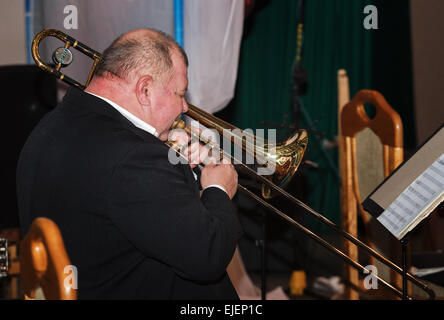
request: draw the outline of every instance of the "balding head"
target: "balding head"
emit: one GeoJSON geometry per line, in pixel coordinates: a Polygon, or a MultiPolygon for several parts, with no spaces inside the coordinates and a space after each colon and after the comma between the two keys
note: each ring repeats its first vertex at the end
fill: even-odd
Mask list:
{"type": "Polygon", "coordinates": [[[186,54],[173,38],[160,31],[149,29],[137,29],[124,34],[118,38],[104,51],[101,59],[95,72],[96,76],[106,77],[107,73],[114,76],[127,80],[129,80],[144,73],[150,74],[155,80],[159,79],[163,80],[169,74],[172,69],[173,64],[171,59],[171,55],[176,52],[182,57],[186,66],[188,66],[188,62],[186,54]]]}

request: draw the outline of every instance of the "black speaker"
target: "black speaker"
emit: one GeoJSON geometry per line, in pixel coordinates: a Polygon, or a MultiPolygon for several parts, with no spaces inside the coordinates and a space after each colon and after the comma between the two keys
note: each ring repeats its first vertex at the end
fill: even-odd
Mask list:
{"type": "Polygon", "coordinates": [[[21,150],[28,136],[34,127],[46,113],[53,109],[57,103],[57,98],[56,79],[51,75],[43,71],[36,66],[32,65],[22,65],[18,66],[8,66],[0,67],[0,72],[1,112],[1,122],[0,129],[2,142],[1,149],[1,171],[0,182],[2,189],[2,195],[0,219],[0,229],[18,227],[18,213],[16,195],[16,171],[17,161],[21,150]]]}

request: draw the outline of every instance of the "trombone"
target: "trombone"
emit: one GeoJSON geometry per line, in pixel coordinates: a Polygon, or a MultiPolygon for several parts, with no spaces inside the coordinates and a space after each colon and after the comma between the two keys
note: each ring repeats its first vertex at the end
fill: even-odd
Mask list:
{"type": "MultiPolygon", "coordinates": [[[[410,281],[427,293],[430,299],[435,299],[435,292],[425,284],[376,251],[345,231],[325,217],[302,202],[284,190],[299,166],[308,143],[308,139],[306,131],[302,129],[298,130],[286,141],[275,144],[269,144],[267,140],[248,134],[246,138],[233,133],[233,129],[238,129],[230,124],[188,103],[189,107],[187,115],[207,127],[215,130],[222,135],[230,134],[229,138],[235,143],[240,141],[240,145],[244,151],[255,150],[256,142],[260,141],[262,158],[257,160],[257,155],[253,151],[254,159],[261,163],[275,163],[275,173],[271,176],[258,175],[255,170],[238,160],[234,164],[237,168],[262,184],[262,197],[243,186],[239,184],[238,189],[256,201],[264,207],[278,215],[286,221],[299,229],[306,235],[313,239],[351,265],[362,272],[370,273],[369,270],[334,246],[265,200],[271,199],[273,194],[278,194],[309,213],[315,218],[371,256],[376,258],[396,272],[404,276],[410,281]],[[266,148],[273,152],[265,152],[266,148]]],[[[37,65],[42,69],[54,75],[59,79],[77,87],[83,90],[87,87],[94,75],[95,68],[100,60],[101,54],[62,32],[54,29],[44,29],[35,36],[32,45],[32,55],[37,65]],[[75,48],[94,60],[87,80],[84,85],[60,72],[61,68],[65,67],[72,62],[73,56],[70,47],[75,48]],[[56,37],[66,44],[56,50],[52,56],[55,67],[49,65],[42,61],[39,52],[39,44],[45,37],[56,37]]],[[[221,151],[219,155],[233,158],[229,153],[215,145],[208,139],[204,138],[186,126],[183,120],[177,119],[171,129],[184,129],[190,136],[198,139],[206,145],[221,151]]],[[[374,275],[378,282],[401,298],[413,299],[398,288],[376,275],[374,275]]],[[[167,142],[168,146],[178,151],[178,146],[167,142]]]]}

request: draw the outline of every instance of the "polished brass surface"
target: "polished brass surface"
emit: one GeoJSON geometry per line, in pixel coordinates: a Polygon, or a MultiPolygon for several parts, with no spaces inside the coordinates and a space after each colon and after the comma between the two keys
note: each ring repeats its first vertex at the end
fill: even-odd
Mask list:
{"type": "Polygon", "coordinates": [[[71,85],[84,89],[88,86],[93,76],[96,67],[101,58],[101,54],[66,34],[56,29],[44,29],[35,36],[32,45],[32,56],[38,66],[42,69],[50,73],[51,73],[59,79],[64,81],[71,85]],[[53,67],[45,63],[40,56],[39,49],[40,42],[47,37],[55,37],[64,42],[64,48],[68,49],[72,47],[93,59],[93,64],[85,84],[82,84],[60,72],[60,69],[65,66],[60,62],[53,67]]]}
{"type": "MultiPolygon", "coordinates": [[[[256,162],[265,167],[272,163],[271,168],[275,172],[267,176],[270,181],[283,188],[286,187],[297,170],[301,162],[308,143],[308,139],[306,131],[302,129],[298,130],[286,141],[275,144],[271,144],[265,139],[250,134],[200,109],[193,105],[188,103],[189,110],[186,114],[206,127],[214,129],[223,137],[228,138],[236,144],[240,144],[240,146],[245,152],[249,153],[255,158],[256,162]],[[244,139],[238,135],[241,131],[247,139],[244,139]]],[[[262,184],[262,196],[267,199],[271,198],[272,191],[266,184],[262,184]]]]}
{"type": "MultiPolygon", "coordinates": [[[[245,139],[235,133],[238,129],[232,125],[190,104],[187,115],[196,120],[206,127],[217,130],[221,135],[226,134],[228,129],[233,135],[229,137],[235,142],[241,141],[240,147],[247,152],[258,150],[257,145],[261,145],[263,152],[254,152],[255,159],[260,163],[266,164],[274,160],[276,164],[276,173],[269,176],[260,175],[244,163],[234,163],[237,168],[262,184],[262,198],[242,185],[238,185],[238,190],[247,195],[294,226],[351,265],[362,272],[370,273],[370,271],[319,236],[311,231],[283,212],[266,201],[272,193],[281,197],[304,209],[319,221],[358,247],[379,260],[401,275],[404,271],[398,266],[353,236],[349,234],[328,219],[305,204],[283,189],[293,176],[302,160],[308,141],[306,130],[296,131],[291,138],[284,142],[271,145],[265,140],[247,133],[245,139]],[[249,138],[253,142],[248,142],[249,138]]],[[[52,29],[47,29],[37,34],[32,47],[33,56],[38,66],[44,70],[53,74],[59,79],[83,89],[89,84],[101,55],[74,39],[59,31],[52,29]],[[48,36],[54,36],[66,42],[66,48],[77,43],[76,48],[81,47],[81,51],[86,54],[94,60],[87,82],[83,85],[48,66],[42,62],[38,53],[38,46],[41,40],[48,36]]],[[[179,119],[174,122],[172,129],[184,129],[193,137],[198,137],[204,144],[220,150],[221,156],[232,158],[230,152],[225,151],[189,128],[179,119]]],[[[407,279],[426,292],[431,300],[435,298],[434,292],[424,283],[407,272],[407,279]]],[[[378,276],[374,275],[378,282],[390,290],[399,297],[403,297],[402,291],[378,276]]],[[[177,143],[167,143],[168,146],[179,152],[181,148],[177,143]]]]}

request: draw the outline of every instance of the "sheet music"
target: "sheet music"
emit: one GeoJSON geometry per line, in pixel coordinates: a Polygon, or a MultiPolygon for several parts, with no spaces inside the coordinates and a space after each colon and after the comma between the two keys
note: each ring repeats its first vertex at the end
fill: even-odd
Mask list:
{"type": "MultiPolygon", "coordinates": [[[[402,238],[408,230],[412,228],[411,224],[416,220],[420,214],[427,210],[427,208],[443,195],[444,191],[444,153],[434,161],[432,165],[427,168],[420,176],[402,192],[396,199],[377,219],[394,235],[398,238],[402,238]]],[[[419,219],[415,225],[422,219],[419,219]]]]}

